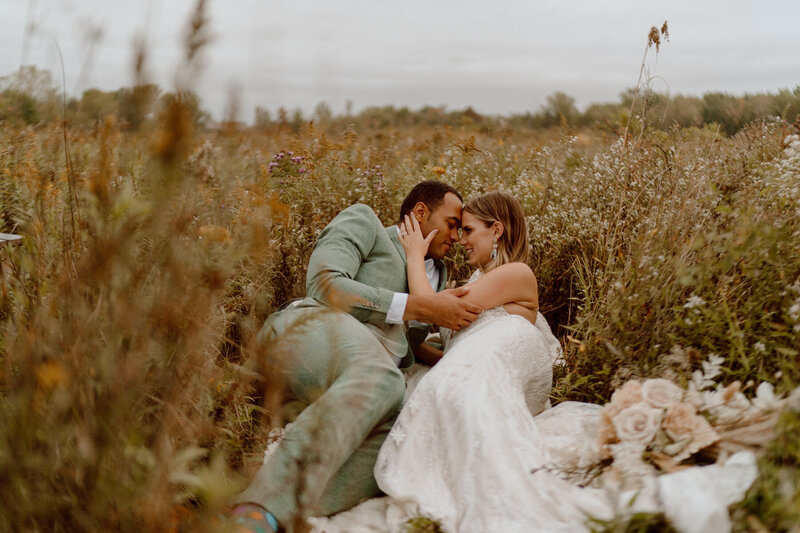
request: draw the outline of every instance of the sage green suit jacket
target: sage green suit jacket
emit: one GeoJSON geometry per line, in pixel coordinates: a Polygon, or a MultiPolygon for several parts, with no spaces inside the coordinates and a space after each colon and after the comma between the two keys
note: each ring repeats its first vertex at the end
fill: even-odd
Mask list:
{"type": "MultiPolygon", "coordinates": [[[[429,327],[411,327],[407,333],[405,324],[387,324],[386,319],[394,293],[408,293],[405,252],[398,238],[396,225],[384,228],[373,210],[365,204],[355,204],[340,212],[323,230],[319,236],[309,262],[306,285],[307,295],[298,305],[304,307],[325,305],[339,308],[355,317],[378,338],[391,354],[401,360],[400,367],[407,368],[415,362],[411,346],[423,342],[429,327]]],[[[438,290],[444,289],[447,277],[446,269],[442,261],[437,261],[440,277],[438,290]]]]}

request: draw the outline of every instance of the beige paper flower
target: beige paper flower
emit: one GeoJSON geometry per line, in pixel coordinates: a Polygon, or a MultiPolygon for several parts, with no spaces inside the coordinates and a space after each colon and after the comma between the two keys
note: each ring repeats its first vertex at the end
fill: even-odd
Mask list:
{"type": "Polygon", "coordinates": [[[611,418],[615,417],[618,413],[625,409],[642,401],[641,388],[641,383],[637,380],[630,380],[612,394],[611,402],[604,407],[611,418]]]}
{"type": "Polygon", "coordinates": [[[675,462],[679,462],[718,441],[720,437],[704,417],[697,414],[693,405],[681,402],[671,405],[665,412],[663,426],[667,435],[675,442],[688,441],[674,457],[675,462]]]}
{"type": "Polygon", "coordinates": [[[622,411],[627,408],[642,402],[641,389],[641,383],[637,380],[630,380],[612,394],[611,401],[602,408],[601,413],[601,421],[598,436],[598,443],[602,455],[606,458],[610,457],[611,453],[608,445],[620,442],[614,424],[614,418],[622,411]]]}
{"type": "Polygon", "coordinates": [[[658,408],[666,408],[672,404],[681,401],[683,394],[683,390],[670,380],[659,378],[651,379],[645,381],[641,388],[641,394],[644,400],[653,407],[658,408]]]}
{"type": "Polygon", "coordinates": [[[613,418],[613,424],[618,438],[623,442],[632,442],[646,445],[652,441],[660,426],[662,414],[662,410],[653,408],[644,402],[640,402],[623,410],[613,418]]]}
{"type": "Polygon", "coordinates": [[[695,418],[698,416],[695,407],[689,403],[680,402],[670,405],[665,412],[663,426],[666,433],[673,441],[679,441],[691,435],[696,424],[695,418]]]}

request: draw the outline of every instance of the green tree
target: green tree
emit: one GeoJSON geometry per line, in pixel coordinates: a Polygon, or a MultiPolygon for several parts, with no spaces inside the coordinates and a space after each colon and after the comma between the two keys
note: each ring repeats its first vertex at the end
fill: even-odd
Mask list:
{"type": "Polygon", "coordinates": [[[11,89],[7,89],[0,93],[0,120],[12,122],[20,122],[26,124],[35,124],[39,122],[40,116],[37,101],[30,95],[11,89]]]}
{"type": "Polygon", "coordinates": [[[101,120],[110,115],[117,116],[119,109],[120,91],[108,92],[93,88],[84,91],[78,105],[80,118],[79,121],[96,121],[101,120]]]}
{"type": "Polygon", "coordinates": [[[303,112],[301,108],[297,108],[293,111],[290,125],[292,130],[295,134],[299,133],[304,120],[303,112]]]}
{"type": "Polygon", "coordinates": [[[625,107],[619,104],[613,103],[595,103],[588,106],[583,114],[579,117],[578,124],[588,126],[604,125],[609,124],[614,125],[620,121],[623,114],[627,111],[625,107]]]}
{"type": "Polygon", "coordinates": [[[326,102],[322,101],[316,105],[314,113],[314,120],[322,126],[326,125],[330,123],[333,117],[333,113],[329,105],[326,102]]]}
{"type": "Polygon", "coordinates": [[[50,72],[33,66],[29,65],[20,67],[17,71],[0,79],[0,90],[2,90],[2,109],[0,115],[4,120],[21,121],[27,124],[35,124],[43,120],[51,120],[55,118],[60,108],[57,90],[55,86],[50,72]]]}
{"type": "Polygon", "coordinates": [[[269,110],[265,108],[260,106],[256,106],[255,111],[255,127],[261,129],[265,129],[269,128],[273,125],[273,121],[269,110]]]}
{"type": "Polygon", "coordinates": [[[119,89],[119,116],[121,120],[127,128],[133,131],[139,130],[147,119],[152,116],[154,104],[157,102],[161,90],[156,84],[143,84],[128,88],[119,89]]]}
{"type": "Polygon", "coordinates": [[[572,125],[576,124],[579,113],[575,103],[575,99],[563,92],[558,91],[546,97],[546,103],[542,108],[542,112],[543,126],[547,127],[559,125],[563,120],[572,125]]]}
{"type": "Polygon", "coordinates": [[[53,81],[52,74],[47,70],[40,69],[31,65],[21,67],[14,73],[0,78],[0,86],[4,89],[9,89],[29,96],[38,102],[43,102],[49,99],[53,99],[57,98],[57,90],[53,81]]]}
{"type": "Polygon", "coordinates": [[[193,126],[200,129],[205,127],[210,117],[209,113],[202,108],[201,99],[195,92],[187,90],[175,92],[168,92],[161,96],[159,104],[159,112],[163,114],[166,109],[175,102],[181,107],[187,118],[191,121],[193,126]]]}
{"type": "Polygon", "coordinates": [[[730,135],[736,132],[743,126],[742,115],[742,111],[744,107],[744,99],[734,97],[725,93],[717,92],[704,94],[703,99],[704,105],[703,116],[705,123],[716,123],[720,125],[726,134],[730,135]]]}
{"type": "Polygon", "coordinates": [[[677,124],[683,127],[694,126],[701,126],[703,123],[703,103],[702,99],[691,96],[676,95],[671,101],[664,124],[666,126],[677,124]]]}

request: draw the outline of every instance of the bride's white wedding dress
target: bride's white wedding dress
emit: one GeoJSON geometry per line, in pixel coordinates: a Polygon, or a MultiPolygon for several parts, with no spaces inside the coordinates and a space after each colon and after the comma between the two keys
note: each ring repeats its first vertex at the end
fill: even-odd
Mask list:
{"type": "Polygon", "coordinates": [[[473,324],[452,336],[442,360],[419,381],[382,448],[374,472],[380,488],[396,500],[416,502],[420,513],[440,521],[446,531],[573,531],[585,522],[585,514],[579,511],[581,502],[563,498],[571,485],[540,469],[556,466],[577,466],[581,460],[593,460],[594,439],[575,439],[577,435],[596,434],[598,406],[573,403],[549,410],[548,414],[570,410],[571,418],[557,416],[558,424],[547,423],[554,417],[540,415],[549,405],[553,363],[560,355],[560,346],[540,314],[535,326],[521,316],[508,314],[502,306],[483,312],[473,324]]]}
{"type": "Polygon", "coordinates": [[[540,313],[535,325],[499,307],[483,312],[474,323],[449,338],[443,359],[418,380],[380,452],[374,473],[379,486],[389,497],[372,499],[334,517],[310,519],[313,532],[403,532],[406,520],[421,515],[438,520],[447,533],[524,532],[563,532],[588,531],[588,517],[607,520],[626,512],[665,512],[679,532],[729,531],[728,505],[742,498],[756,474],[754,459],[747,451],[732,457],[724,467],[715,465],[694,468],[645,480],[644,488],[638,493],[580,486],[570,475],[598,461],[597,434],[600,406],[566,401],[550,409],[548,397],[551,389],[553,363],[561,358],[561,348],[540,313]]]}

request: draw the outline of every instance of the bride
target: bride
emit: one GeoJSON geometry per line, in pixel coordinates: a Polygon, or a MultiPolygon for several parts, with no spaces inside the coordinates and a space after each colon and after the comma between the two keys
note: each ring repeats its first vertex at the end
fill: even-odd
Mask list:
{"type": "MultiPolygon", "coordinates": [[[[454,334],[445,333],[445,356],[419,381],[381,449],[374,472],[380,489],[397,500],[414,502],[421,514],[438,520],[447,532],[524,531],[574,530],[583,526],[585,514],[579,510],[581,502],[564,500],[565,482],[540,469],[591,455],[579,434],[594,435],[598,407],[585,404],[573,404],[574,415],[548,428],[543,412],[549,405],[553,361],[560,355],[560,347],[538,309],[536,276],[527,265],[528,247],[525,219],[517,199],[503,192],[493,192],[472,200],[463,207],[461,244],[466,250],[469,264],[477,268],[471,279],[466,297],[486,309],[472,325],[454,334]]],[[[433,291],[425,275],[423,260],[432,235],[424,239],[413,217],[401,229],[401,241],[406,251],[410,293],[425,294],[433,291]]]]}
{"type": "MultiPolygon", "coordinates": [[[[510,532],[562,532],[589,531],[591,519],[607,525],[622,513],[663,513],[677,530],[686,533],[730,531],[727,506],[741,499],[756,475],[755,456],[749,451],[734,454],[725,465],[695,466],[656,477],[649,474],[641,477],[641,488],[628,489],[611,479],[597,478],[589,488],[586,473],[602,459],[598,440],[601,418],[600,405],[566,401],[550,409],[549,402],[553,363],[561,356],[560,347],[538,309],[536,279],[528,266],[525,218],[515,197],[495,191],[470,201],[463,207],[461,245],[466,249],[469,263],[476,268],[465,297],[486,309],[470,326],[448,336],[443,357],[416,385],[380,450],[374,472],[378,485],[387,495],[386,524],[399,524],[397,517],[419,515],[436,519],[447,533],[510,532]]],[[[406,251],[409,287],[412,293],[431,293],[422,263],[431,235],[424,239],[413,217],[401,229],[401,241],[406,251]]]]}

